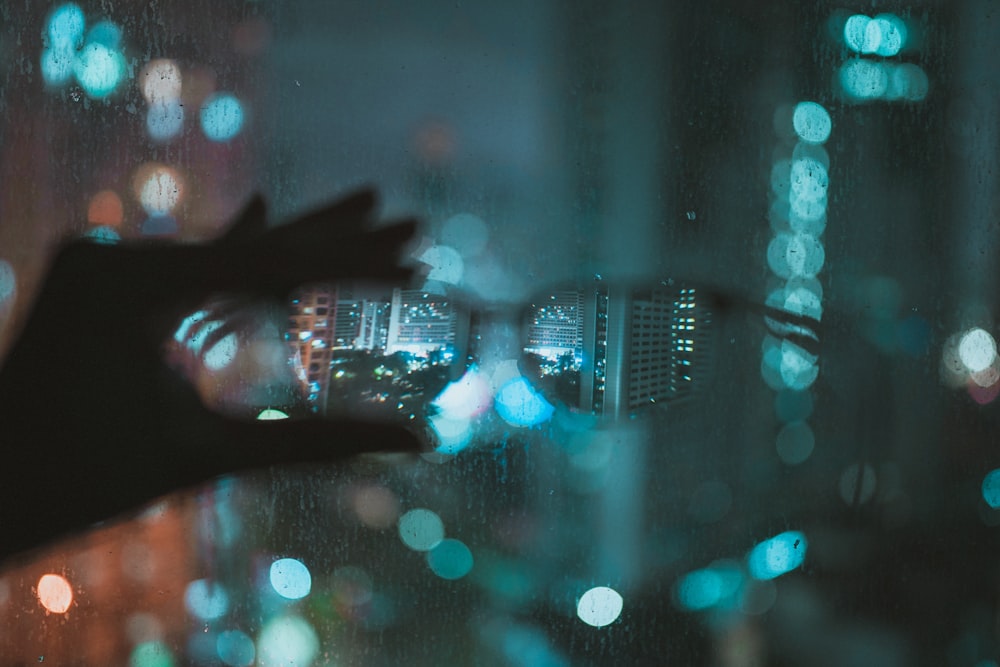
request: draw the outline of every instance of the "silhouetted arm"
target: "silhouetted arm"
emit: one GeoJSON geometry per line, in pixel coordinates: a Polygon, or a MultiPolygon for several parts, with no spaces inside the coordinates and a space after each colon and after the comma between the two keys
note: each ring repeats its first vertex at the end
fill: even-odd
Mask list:
{"type": "Polygon", "coordinates": [[[164,494],[232,472],[270,466],[341,460],[366,451],[417,451],[418,441],[404,429],[352,420],[290,420],[248,423],[206,409],[191,386],[164,365],[160,348],[182,317],[215,293],[236,293],[247,299],[282,297],[295,287],[306,282],[368,279],[398,283],[409,279],[412,270],[401,266],[401,256],[415,233],[415,221],[408,220],[374,228],[375,196],[362,192],[282,226],[267,228],[264,201],[255,197],[225,236],[211,243],[196,245],[154,243],[103,245],[80,241],[65,246],[57,255],[27,323],[0,371],[0,430],[3,440],[0,467],[0,560],[136,508],[164,494]]]}

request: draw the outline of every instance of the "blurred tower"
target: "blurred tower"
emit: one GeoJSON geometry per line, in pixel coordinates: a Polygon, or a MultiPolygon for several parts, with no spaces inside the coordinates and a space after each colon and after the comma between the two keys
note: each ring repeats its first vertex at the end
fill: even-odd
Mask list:
{"type": "Polygon", "coordinates": [[[443,348],[454,353],[458,347],[465,349],[469,331],[469,316],[459,311],[447,297],[419,290],[405,290],[398,288],[393,290],[385,353],[407,352],[419,356],[427,356],[432,352],[443,348]]]}
{"type": "Polygon", "coordinates": [[[295,372],[305,387],[310,404],[324,406],[329,382],[330,364],[336,329],[338,302],[338,287],[331,285],[314,285],[298,291],[292,301],[286,337],[293,347],[295,372]]]}

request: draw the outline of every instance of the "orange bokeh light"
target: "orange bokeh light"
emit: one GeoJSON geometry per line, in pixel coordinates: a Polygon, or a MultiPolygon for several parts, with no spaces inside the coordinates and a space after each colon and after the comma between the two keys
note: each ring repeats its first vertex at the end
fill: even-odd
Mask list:
{"type": "Polygon", "coordinates": [[[53,613],[65,613],[72,604],[73,594],[70,584],[64,577],[56,574],[47,574],[40,577],[37,587],[37,595],[40,602],[45,609],[53,613]]]}
{"type": "Polygon", "coordinates": [[[92,197],[88,206],[87,217],[88,224],[101,225],[115,227],[120,226],[124,218],[123,205],[119,196],[113,190],[102,190],[92,197]]]}

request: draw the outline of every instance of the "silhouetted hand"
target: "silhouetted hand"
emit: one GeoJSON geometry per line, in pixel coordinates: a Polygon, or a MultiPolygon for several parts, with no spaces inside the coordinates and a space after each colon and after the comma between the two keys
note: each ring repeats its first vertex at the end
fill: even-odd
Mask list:
{"type": "Polygon", "coordinates": [[[348,420],[242,421],[208,410],[188,382],[165,366],[160,350],[181,319],[215,293],[236,293],[252,298],[281,298],[301,283],[355,279],[406,282],[412,271],[400,266],[401,253],[415,232],[415,221],[403,221],[373,230],[375,194],[363,192],[285,225],[268,229],[263,201],[255,197],[224,237],[204,245],[149,243],[109,245],[75,241],[59,251],[26,325],[0,370],[0,431],[3,443],[0,464],[0,559],[138,507],[162,495],[230,472],[279,465],[340,460],[366,451],[417,451],[417,439],[400,428],[348,420]]]}

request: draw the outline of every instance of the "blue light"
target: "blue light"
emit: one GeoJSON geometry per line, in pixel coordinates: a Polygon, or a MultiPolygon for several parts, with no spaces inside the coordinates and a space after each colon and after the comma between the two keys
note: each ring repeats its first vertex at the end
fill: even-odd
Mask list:
{"type": "Polygon", "coordinates": [[[449,538],[441,541],[434,548],[427,552],[427,561],[430,568],[436,575],[444,579],[453,580],[460,579],[470,572],[474,564],[473,555],[467,546],[461,541],[449,538]]]}
{"type": "Polygon", "coordinates": [[[142,223],[141,230],[142,235],[152,237],[175,235],[178,231],[178,225],[176,219],[168,215],[157,215],[149,217],[142,223]]]}
{"type": "Polygon", "coordinates": [[[270,568],[270,582],[275,591],[285,599],[295,600],[303,598],[311,592],[311,575],[308,569],[301,561],[291,558],[285,558],[274,561],[270,568]]]}
{"type": "Polygon", "coordinates": [[[101,99],[110,95],[122,81],[126,73],[126,65],[124,57],[120,52],[98,43],[90,43],[85,46],[78,56],[74,64],[74,70],[77,80],[88,96],[97,99],[101,99]]]}
{"type": "Polygon", "coordinates": [[[85,18],[82,9],[74,3],[66,3],[55,9],[49,17],[47,25],[47,34],[50,47],[62,51],[72,51],[81,45],[84,32],[85,18]]]}
{"type": "Polygon", "coordinates": [[[40,64],[42,75],[46,84],[50,86],[60,86],[69,82],[73,75],[76,56],[74,51],[63,49],[45,49],[42,54],[40,64]]]}
{"type": "Polygon", "coordinates": [[[677,600],[681,607],[690,611],[704,610],[730,602],[733,596],[741,590],[744,577],[738,564],[732,561],[718,561],[708,567],[688,573],[679,582],[676,589],[677,600]]]}
{"type": "Polygon", "coordinates": [[[120,235],[111,227],[103,226],[97,226],[90,229],[84,234],[84,238],[98,244],[109,245],[118,243],[121,239],[120,235]]]}
{"type": "Polygon", "coordinates": [[[870,17],[863,15],[853,15],[847,19],[844,28],[844,41],[848,48],[858,53],[866,52],[866,44],[867,26],[872,21],[870,17]]]}
{"type": "Polygon", "coordinates": [[[787,573],[801,566],[805,558],[807,549],[807,541],[803,533],[796,531],[788,531],[762,542],[754,547],[748,556],[747,566],[750,573],[755,579],[764,580],[770,580],[787,573]]]}
{"type": "Polygon", "coordinates": [[[996,509],[1000,508],[1000,469],[995,469],[988,473],[983,480],[982,485],[982,495],[984,500],[991,508],[996,509]]]}
{"type": "Polygon", "coordinates": [[[213,95],[207,99],[201,108],[200,117],[203,131],[210,140],[218,142],[225,142],[231,140],[241,131],[244,121],[244,112],[242,104],[235,96],[227,93],[213,95]]]}
{"type": "Polygon", "coordinates": [[[677,589],[677,598],[681,606],[687,610],[696,611],[707,609],[717,604],[722,596],[722,579],[719,574],[709,569],[697,570],[686,575],[680,582],[677,589]]]}
{"type": "Polygon", "coordinates": [[[811,202],[825,201],[829,184],[829,178],[826,168],[819,161],[809,157],[793,160],[790,171],[790,200],[801,199],[811,202]]]}
{"type": "Polygon", "coordinates": [[[16,276],[13,268],[10,263],[4,260],[0,260],[0,304],[13,296],[16,288],[16,276]]]}
{"type": "Polygon", "coordinates": [[[786,259],[791,275],[812,278],[820,272],[825,262],[825,249],[818,238],[810,234],[796,233],[790,237],[786,250],[786,259]]]}
{"type": "Polygon", "coordinates": [[[923,101],[929,92],[929,80],[925,72],[917,65],[910,63],[903,63],[889,67],[888,87],[885,96],[888,100],[923,101]]]}
{"type": "Polygon", "coordinates": [[[255,646],[252,639],[244,633],[238,630],[231,630],[220,633],[216,642],[216,648],[219,659],[224,663],[232,667],[248,667],[253,664],[256,656],[255,646]]]}
{"type": "Polygon", "coordinates": [[[888,75],[885,67],[882,63],[863,59],[855,59],[846,63],[840,68],[839,75],[842,88],[847,96],[856,100],[872,100],[880,98],[886,93],[888,86],[888,75]]]}
{"type": "Polygon", "coordinates": [[[866,27],[866,47],[874,47],[870,52],[883,57],[896,56],[905,45],[908,33],[905,23],[898,17],[892,14],[879,14],[866,27]]]}
{"type": "Polygon", "coordinates": [[[99,44],[116,51],[120,46],[122,38],[122,29],[114,23],[108,20],[103,20],[94,25],[87,33],[86,43],[99,44]]]}
{"type": "Polygon", "coordinates": [[[832,122],[829,114],[824,107],[817,103],[808,101],[804,101],[796,105],[793,115],[793,126],[797,135],[805,142],[812,144],[823,144],[829,137],[832,130],[832,122]]]}
{"type": "Polygon", "coordinates": [[[787,465],[797,465],[806,461],[812,454],[815,444],[815,437],[810,427],[803,421],[794,421],[785,425],[778,434],[775,447],[781,461],[787,465]]]}
{"type": "Polygon", "coordinates": [[[495,407],[497,412],[503,420],[512,425],[526,427],[540,424],[550,419],[554,413],[554,409],[529,383],[525,378],[519,377],[509,381],[503,385],[497,393],[495,400],[495,407]]]}
{"type": "Polygon", "coordinates": [[[217,582],[210,582],[204,578],[190,582],[186,589],[184,598],[186,607],[192,615],[202,620],[210,620],[218,618],[225,614],[229,607],[229,598],[224,588],[217,582]]]}
{"type": "Polygon", "coordinates": [[[158,101],[151,105],[147,112],[146,124],[149,135],[154,141],[167,141],[178,135],[183,128],[184,108],[178,99],[170,99],[162,101],[158,101]]]}

